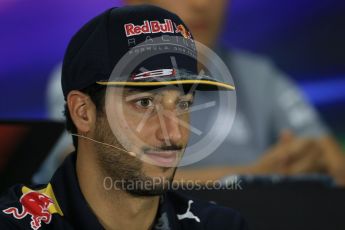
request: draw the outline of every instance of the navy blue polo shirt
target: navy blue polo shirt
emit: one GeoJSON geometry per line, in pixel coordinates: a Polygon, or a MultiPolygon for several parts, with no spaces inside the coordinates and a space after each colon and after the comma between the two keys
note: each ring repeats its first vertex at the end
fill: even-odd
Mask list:
{"type": "MultiPolygon", "coordinates": [[[[104,229],[101,225],[82,194],[77,179],[75,166],[76,158],[76,154],[74,153],[67,157],[67,158],[54,175],[50,183],[42,186],[37,186],[27,187],[23,185],[16,185],[9,189],[0,199],[0,229],[80,229],[91,230],[104,229]]],[[[160,202],[153,229],[167,230],[171,229],[229,229],[238,230],[247,229],[246,225],[239,213],[229,208],[222,207],[212,203],[196,200],[182,195],[173,191],[169,191],[160,197],[160,202]]]]}

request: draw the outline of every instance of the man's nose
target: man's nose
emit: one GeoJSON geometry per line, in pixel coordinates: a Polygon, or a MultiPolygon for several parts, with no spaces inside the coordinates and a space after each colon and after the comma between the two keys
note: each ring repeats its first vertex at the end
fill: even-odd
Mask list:
{"type": "Polygon", "coordinates": [[[179,118],[174,110],[165,110],[158,113],[158,117],[160,126],[157,131],[156,136],[157,134],[157,139],[161,141],[164,141],[166,145],[172,145],[176,144],[176,145],[180,144],[180,143],[182,139],[181,127],[179,118]]]}

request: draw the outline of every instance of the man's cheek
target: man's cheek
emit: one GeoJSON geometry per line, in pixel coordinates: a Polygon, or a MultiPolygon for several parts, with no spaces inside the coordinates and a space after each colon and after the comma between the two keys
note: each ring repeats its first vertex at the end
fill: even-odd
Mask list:
{"type": "Polygon", "coordinates": [[[182,134],[182,137],[184,144],[187,144],[189,140],[190,134],[190,119],[189,115],[185,115],[187,116],[183,118],[185,124],[188,124],[186,125],[180,125],[180,130],[182,134]]]}
{"type": "Polygon", "coordinates": [[[190,134],[190,129],[186,127],[181,127],[180,130],[181,130],[182,138],[183,145],[187,145],[189,140],[190,134]]]}

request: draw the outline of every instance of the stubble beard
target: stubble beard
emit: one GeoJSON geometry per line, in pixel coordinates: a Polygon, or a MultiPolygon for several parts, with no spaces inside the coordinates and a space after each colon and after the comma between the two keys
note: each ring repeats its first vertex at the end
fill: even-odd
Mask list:
{"type": "MultiPolygon", "coordinates": [[[[143,171],[143,163],[140,159],[131,156],[127,153],[105,145],[95,144],[96,154],[96,158],[102,172],[103,176],[112,179],[112,189],[120,189],[133,196],[158,196],[164,194],[172,184],[173,179],[177,168],[175,166],[171,175],[171,176],[164,178],[147,176],[143,171]]],[[[124,149],[122,145],[118,141],[114,135],[108,123],[108,120],[102,115],[98,115],[96,120],[95,139],[104,143],[110,144],[124,149]]],[[[172,168],[165,168],[162,170],[167,170],[172,168]]]]}

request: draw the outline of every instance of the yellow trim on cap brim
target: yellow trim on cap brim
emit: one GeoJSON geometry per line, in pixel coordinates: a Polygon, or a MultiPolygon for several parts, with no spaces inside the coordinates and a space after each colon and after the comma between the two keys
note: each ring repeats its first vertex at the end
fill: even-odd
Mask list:
{"type": "Polygon", "coordinates": [[[220,87],[225,88],[229,90],[235,90],[235,87],[231,85],[219,82],[204,80],[178,80],[174,81],[169,81],[149,82],[96,82],[96,83],[101,85],[120,86],[156,86],[167,85],[186,84],[200,84],[211,85],[220,87]]]}

